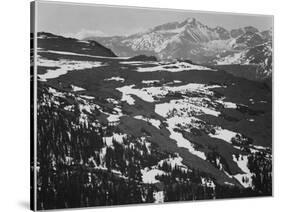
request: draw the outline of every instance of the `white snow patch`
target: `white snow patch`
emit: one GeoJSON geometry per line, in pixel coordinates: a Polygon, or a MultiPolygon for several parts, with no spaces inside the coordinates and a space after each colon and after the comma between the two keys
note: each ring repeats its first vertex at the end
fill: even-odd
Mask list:
{"type": "Polygon", "coordinates": [[[125,134],[113,133],[113,135],[108,137],[103,137],[103,140],[108,147],[113,146],[113,140],[114,140],[119,143],[121,144],[123,143],[123,139],[127,137],[127,135],[125,134]]]}
{"type": "Polygon", "coordinates": [[[201,184],[205,186],[210,188],[215,189],[215,187],[216,187],[214,183],[211,179],[206,179],[208,178],[201,177],[201,184]]]}
{"type": "Polygon", "coordinates": [[[237,107],[238,106],[234,103],[230,102],[223,102],[225,108],[229,108],[236,109],[237,107]]]}
{"type": "MultiPolygon", "coordinates": [[[[132,99],[130,95],[135,95],[142,99],[143,100],[149,102],[153,102],[158,99],[161,98],[165,97],[168,93],[174,92],[178,92],[184,94],[187,92],[196,92],[201,93],[207,95],[213,95],[213,92],[209,90],[209,89],[222,87],[221,86],[215,85],[211,86],[207,86],[203,84],[190,83],[190,84],[180,86],[176,86],[170,87],[171,86],[151,87],[147,87],[140,89],[134,88],[135,86],[134,84],[118,88],[115,88],[119,91],[122,92],[122,101],[126,101],[131,104],[134,104],[134,100],[132,99]]],[[[205,112],[209,114],[210,113],[213,115],[218,115],[219,112],[213,112],[209,110],[207,109],[209,108],[204,108],[205,112]]],[[[195,100],[195,98],[192,99],[195,100]]]]}
{"type": "Polygon", "coordinates": [[[48,92],[49,90],[49,94],[50,92],[53,96],[60,97],[64,97],[64,94],[61,92],[60,92],[53,88],[49,87],[48,92]]]}
{"type": "Polygon", "coordinates": [[[136,119],[143,120],[150,123],[157,128],[160,129],[161,121],[159,120],[154,119],[150,118],[147,118],[143,116],[140,115],[138,116],[133,117],[136,119]]]}
{"type": "Polygon", "coordinates": [[[120,119],[120,115],[118,115],[110,114],[109,117],[107,117],[108,122],[118,122],[120,119]]]}
{"type": "Polygon", "coordinates": [[[251,145],[255,148],[261,150],[266,150],[268,148],[261,146],[255,145],[251,145]]]}
{"type": "Polygon", "coordinates": [[[186,98],[188,99],[171,100],[171,101],[167,103],[157,104],[155,107],[155,112],[162,116],[165,116],[172,112],[175,113],[179,114],[193,116],[191,115],[196,115],[207,114],[212,115],[218,117],[220,114],[220,112],[216,111],[213,109],[199,105],[196,105],[201,103],[201,100],[192,102],[193,98],[186,98]]]}
{"type": "Polygon", "coordinates": [[[124,78],[120,77],[113,77],[105,79],[105,81],[118,81],[123,82],[126,80],[124,78]]]}
{"type": "Polygon", "coordinates": [[[151,72],[160,71],[177,72],[193,70],[201,70],[216,71],[216,70],[208,68],[203,66],[195,65],[186,62],[182,62],[176,61],[178,62],[168,64],[155,66],[151,67],[138,67],[137,70],[139,72],[151,72]]]}
{"type": "MultiPolygon", "coordinates": [[[[174,130],[176,128],[177,130],[180,126],[182,130],[188,131],[190,126],[194,124],[193,122],[198,119],[194,117],[196,115],[207,114],[215,116],[219,116],[220,112],[216,111],[212,108],[208,108],[208,104],[204,104],[203,98],[193,97],[188,97],[188,98],[176,100],[172,100],[168,103],[156,104],[155,107],[155,112],[165,118],[168,125],[167,129],[170,131],[170,138],[176,141],[178,146],[186,148],[193,154],[205,160],[206,158],[204,152],[199,151],[195,149],[193,144],[189,141],[183,137],[182,133],[174,130]]],[[[209,91],[208,88],[213,88],[217,86],[207,86],[199,84],[189,84],[185,86],[176,87],[173,89],[177,89],[180,87],[184,87],[188,86],[189,90],[198,92],[198,91],[209,94],[212,94],[212,91],[209,91]]],[[[204,98],[205,101],[209,101],[208,98],[204,98]]]]}
{"type": "Polygon", "coordinates": [[[102,112],[110,117],[107,117],[108,122],[118,122],[123,115],[122,111],[119,107],[119,106],[116,107],[112,110],[114,111],[112,115],[112,113],[104,112],[102,112]]]}
{"type": "Polygon", "coordinates": [[[231,144],[232,144],[231,139],[236,136],[237,133],[226,129],[222,129],[221,127],[216,127],[216,129],[214,130],[216,130],[215,134],[209,133],[209,136],[213,138],[217,138],[225,141],[231,144]]]}
{"type": "Polygon", "coordinates": [[[127,64],[132,65],[138,65],[153,64],[159,64],[157,62],[151,61],[121,61],[119,62],[120,64],[129,65],[127,64]]]}
{"type": "Polygon", "coordinates": [[[143,63],[140,61],[122,61],[118,63],[123,64],[133,64],[140,65],[143,63]]]}
{"type": "Polygon", "coordinates": [[[80,95],[80,97],[90,100],[95,99],[95,97],[84,95],[80,95]]]}
{"type": "Polygon", "coordinates": [[[225,57],[221,58],[216,61],[217,63],[217,65],[221,65],[234,64],[243,64],[241,63],[245,64],[244,58],[245,54],[245,51],[241,51],[243,52],[234,53],[233,55],[229,55],[225,57]]]}
{"type": "Polygon", "coordinates": [[[100,62],[83,61],[67,60],[63,59],[59,60],[49,60],[39,57],[37,62],[38,66],[51,67],[58,67],[55,69],[47,69],[47,73],[42,74],[38,74],[41,80],[45,81],[48,79],[56,78],[62,75],[64,75],[68,73],[70,71],[80,70],[103,66],[104,65],[100,62]]]}
{"type": "Polygon", "coordinates": [[[243,187],[248,188],[248,187],[252,187],[252,178],[253,174],[250,171],[247,165],[248,165],[248,157],[245,155],[239,155],[237,160],[236,155],[232,155],[233,159],[233,161],[237,163],[238,167],[245,173],[243,174],[239,174],[233,175],[240,183],[243,187]]]}
{"type": "Polygon", "coordinates": [[[84,40],[80,40],[76,42],[83,43],[87,43],[88,45],[89,41],[84,40]]]}
{"type": "Polygon", "coordinates": [[[145,84],[151,84],[156,83],[161,81],[158,80],[142,80],[142,83],[145,84]]]}
{"type": "Polygon", "coordinates": [[[123,139],[128,137],[127,136],[126,134],[113,133],[113,137],[118,143],[122,144],[123,143],[123,139]]]}
{"type": "Polygon", "coordinates": [[[73,85],[71,85],[72,90],[76,92],[77,91],[83,91],[86,89],[73,85]]]}
{"type": "Polygon", "coordinates": [[[190,153],[195,155],[203,159],[204,160],[206,160],[206,157],[204,152],[199,151],[194,148],[192,143],[188,140],[183,137],[182,133],[176,132],[172,129],[174,128],[170,126],[169,119],[167,121],[169,125],[168,129],[170,132],[170,138],[176,141],[178,147],[182,147],[188,149],[190,153]]]}
{"type": "Polygon", "coordinates": [[[118,101],[112,98],[107,98],[107,100],[106,98],[107,102],[117,105],[116,104],[120,103],[118,101]]]}
{"type": "Polygon", "coordinates": [[[70,111],[74,111],[74,106],[72,105],[67,105],[69,106],[65,106],[64,109],[65,110],[70,111]]]}
{"type": "Polygon", "coordinates": [[[164,159],[158,162],[158,166],[163,166],[164,161],[165,162],[170,165],[173,170],[176,166],[183,170],[187,171],[188,170],[189,170],[186,165],[185,166],[182,162],[183,160],[182,156],[181,158],[177,152],[177,156],[175,157],[170,157],[166,159],[164,159]]]}
{"type": "Polygon", "coordinates": [[[88,57],[97,58],[111,59],[122,60],[126,60],[130,58],[128,57],[114,57],[98,56],[86,54],[83,54],[71,52],[62,51],[46,50],[42,50],[38,52],[54,53],[55,54],[69,55],[80,56],[88,57]]]}
{"type": "Polygon", "coordinates": [[[169,130],[170,134],[170,138],[176,141],[178,147],[183,147],[189,150],[189,152],[205,160],[206,158],[204,152],[199,151],[195,149],[193,144],[188,140],[183,137],[182,133],[178,132],[175,131],[174,128],[178,128],[178,125],[183,125],[190,124],[193,118],[187,115],[182,115],[179,113],[169,118],[170,111],[180,111],[180,109],[184,109],[188,108],[188,105],[184,104],[179,105],[175,103],[176,104],[170,104],[175,100],[173,100],[169,103],[157,104],[155,107],[155,112],[160,115],[166,118],[168,126],[167,129],[169,130]]]}
{"type": "Polygon", "coordinates": [[[234,163],[235,161],[239,167],[242,171],[246,173],[250,173],[250,171],[248,167],[247,168],[248,162],[248,157],[245,155],[240,155],[239,154],[238,159],[234,156],[236,155],[232,155],[234,163]]]}
{"type": "Polygon", "coordinates": [[[106,145],[109,146],[113,146],[112,137],[103,137],[103,139],[106,145]]]}
{"type": "Polygon", "coordinates": [[[125,101],[126,102],[130,105],[134,105],[135,101],[131,96],[132,95],[129,95],[125,93],[123,93],[122,96],[121,101],[125,101]]]}
{"type": "Polygon", "coordinates": [[[156,203],[164,203],[164,191],[156,191],[158,192],[153,192],[153,196],[155,201],[153,202],[156,203]]]}
{"type": "Polygon", "coordinates": [[[150,150],[151,145],[147,140],[145,136],[141,136],[143,137],[140,137],[139,141],[144,144],[149,155],[150,153],[151,155],[151,148],[150,150]]]}
{"type": "Polygon", "coordinates": [[[115,88],[119,91],[122,92],[122,97],[121,101],[126,101],[128,104],[133,105],[135,101],[131,96],[131,95],[135,95],[139,97],[145,101],[149,102],[153,102],[154,100],[151,95],[148,95],[147,92],[144,91],[139,89],[133,89],[134,85],[129,85],[131,86],[126,86],[118,88],[115,88]]]}
{"type": "Polygon", "coordinates": [[[251,103],[252,104],[256,103],[255,102],[254,99],[250,98],[249,100],[251,103]]]}
{"type": "Polygon", "coordinates": [[[232,183],[228,182],[224,182],[225,185],[234,186],[236,186],[232,183]]]}
{"type": "Polygon", "coordinates": [[[146,167],[147,168],[142,169],[141,171],[142,175],[142,179],[143,183],[154,184],[154,183],[158,183],[160,181],[154,178],[158,175],[165,175],[165,172],[156,168],[150,169],[146,167]]]}
{"type": "Polygon", "coordinates": [[[224,98],[221,99],[216,101],[216,102],[221,104],[225,107],[224,108],[236,109],[237,107],[237,105],[236,104],[231,102],[227,102],[223,101],[224,98]]]}

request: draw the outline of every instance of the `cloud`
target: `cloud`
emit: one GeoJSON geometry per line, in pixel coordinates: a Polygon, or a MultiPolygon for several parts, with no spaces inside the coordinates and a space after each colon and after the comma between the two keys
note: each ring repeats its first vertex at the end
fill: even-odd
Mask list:
{"type": "Polygon", "coordinates": [[[89,30],[83,29],[78,32],[76,33],[67,33],[63,34],[63,36],[68,37],[70,37],[78,39],[85,39],[83,38],[94,36],[99,37],[103,37],[108,36],[107,34],[99,30],[89,30]]]}
{"type": "Polygon", "coordinates": [[[135,34],[140,33],[146,32],[148,29],[141,27],[136,27],[138,28],[134,28],[123,34],[127,36],[135,34]]]}
{"type": "Polygon", "coordinates": [[[80,40],[89,37],[100,37],[117,36],[128,36],[134,34],[143,32],[147,30],[147,29],[141,27],[137,27],[129,30],[118,29],[114,30],[117,32],[110,34],[108,34],[100,30],[95,30],[81,29],[80,31],[73,33],[74,32],[65,33],[61,33],[62,36],[67,37],[75,38],[80,40]]]}

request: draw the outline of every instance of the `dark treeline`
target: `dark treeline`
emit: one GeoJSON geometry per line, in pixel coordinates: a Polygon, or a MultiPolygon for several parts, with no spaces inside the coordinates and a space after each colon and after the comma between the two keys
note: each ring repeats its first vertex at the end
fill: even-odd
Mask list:
{"type": "Polygon", "coordinates": [[[251,172],[254,173],[253,180],[254,190],[260,194],[268,195],[272,195],[272,168],[271,151],[267,150],[268,151],[261,152],[257,152],[250,155],[248,159],[249,159],[248,166],[251,172]]]}
{"type": "MultiPolygon", "coordinates": [[[[73,101],[74,95],[68,94],[55,96],[48,91],[48,87],[39,84],[38,91],[38,117],[37,124],[38,132],[37,155],[37,188],[38,192],[37,203],[37,209],[44,209],[84,207],[107,205],[115,205],[139,203],[150,203],[155,202],[155,192],[163,191],[165,201],[195,200],[250,196],[255,196],[262,192],[269,191],[270,185],[264,185],[271,177],[264,173],[272,168],[258,154],[249,159],[250,163],[250,168],[257,175],[254,180],[256,191],[243,189],[236,186],[224,186],[217,184],[212,176],[194,169],[183,169],[178,166],[172,167],[167,161],[157,167],[164,171],[166,175],[156,176],[159,183],[143,184],[141,170],[147,167],[153,167],[160,161],[176,155],[165,152],[160,152],[156,146],[144,139],[137,138],[133,136],[125,136],[120,139],[115,139],[112,133],[121,135],[117,126],[99,125],[94,125],[90,123],[81,122],[81,114],[87,114],[79,109],[79,101],[73,101]],[[66,103],[71,101],[75,105],[73,111],[65,110],[66,103]],[[215,182],[215,188],[202,183],[202,177],[206,180],[215,182]],[[111,138],[111,145],[107,144],[106,138],[111,138]],[[266,167],[261,170],[256,167],[266,167]]],[[[93,121],[100,111],[94,109],[90,115],[93,121]]]]}
{"type": "Polygon", "coordinates": [[[147,203],[154,202],[153,193],[156,189],[154,185],[143,185],[142,180],[141,169],[147,166],[151,166],[167,156],[167,153],[160,153],[152,145],[149,149],[143,140],[132,137],[122,139],[122,145],[112,138],[112,146],[107,147],[103,138],[112,136],[113,131],[118,133],[118,128],[110,126],[103,126],[95,127],[85,124],[79,122],[79,116],[78,105],[73,113],[63,109],[63,104],[58,104],[54,102],[53,95],[49,93],[47,89],[40,87],[38,94],[39,105],[38,108],[38,162],[37,166],[38,192],[38,196],[37,205],[38,209],[66,208],[105,205],[126,204],[146,202],[147,203]]]}

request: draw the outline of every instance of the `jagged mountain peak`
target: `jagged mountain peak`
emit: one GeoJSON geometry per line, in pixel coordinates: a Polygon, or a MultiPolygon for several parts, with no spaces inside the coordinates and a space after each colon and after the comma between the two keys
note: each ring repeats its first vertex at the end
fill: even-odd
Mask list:
{"type": "Polygon", "coordinates": [[[171,23],[167,23],[159,25],[155,27],[148,31],[151,32],[165,30],[169,30],[177,28],[179,24],[179,22],[169,22],[171,23]]]}
{"type": "Polygon", "coordinates": [[[196,18],[190,17],[186,19],[182,22],[182,24],[191,26],[202,25],[202,23],[195,19],[196,18]]]}
{"type": "Polygon", "coordinates": [[[192,17],[188,18],[185,20],[185,21],[190,24],[194,24],[198,21],[194,18],[192,17]]]}
{"type": "Polygon", "coordinates": [[[246,33],[250,34],[259,33],[259,30],[256,28],[252,26],[244,26],[246,27],[241,27],[236,29],[232,29],[230,32],[232,38],[236,38],[246,33]]]}
{"type": "Polygon", "coordinates": [[[252,26],[247,26],[245,27],[244,28],[245,32],[247,32],[256,33],[260,31],[256,28],[252,26]]]}
{"type": "Polygon", "coordinates": [[[236,38],[245,33],[244,29],[242,28],[238,28],[236,29],[232,29],[230,32],[232,38],[236,38]]]}
{"type": "Polygon", "coordinates": [[[268,40],[272,40],[272,28],[270,28],[270,29],[262,31],[261,34],[262,35],[264,39],[268,40]]]}
{"type": "Polygon", "coordinates": [[[211,31],[215,30],[209,27],[209,26],[204,24],[198,20],[192,17],[190,17],[186,19],[180,23],[181,28],[182,27],[189,28],[205,28],[209,30],[213,30],[211,31]]]}
{"type": "Polygon", "coordinates": [[[217,60],[248,49],[272,40],[272,31],[269,30],[261,31],[253,26],[246,25],[239,28],[230,30],[220,26],[210,26],[192,17],[188,17],[181,21],[171,22],[159,25],[146,31],[126,37],[120,37],[98,38],[94,39],[111,49],[120,56],[130,56],[130,57],[143,54],[148,55],[155,56],[160,59],[165,59],[169,60],[178,59],[189,59],[197,63],[205,63],[212,64],[217,60]]]}
{"type": "Polygon", "coordinates": [[[148,31],[151,32],[161,31],[168,30],[173,30],[181,28],[185,28],[196,27],[200,26],[203,27],[207,27],[207,26],[203,24],[195,18],[189,17],[184,20],[180,22],[180,21],[175,22],[171,22],[159,25],[155,27],[148,31]]]}

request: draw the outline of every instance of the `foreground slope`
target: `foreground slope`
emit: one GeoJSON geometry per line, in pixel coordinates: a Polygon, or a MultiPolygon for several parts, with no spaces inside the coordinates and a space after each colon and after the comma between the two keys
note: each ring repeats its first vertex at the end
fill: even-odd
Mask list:
{"type": "Polygon", "coordinates": [[[172,62],[157,61],[153,58],[144,60],[134,60],[127,58],[77,52],[72,51],[65,45],[49,49],[39,38],[38,79],[38,155],[39,196],[38,207],[43,209],[102,205],[222,198],[265,195],[271,195],[272,101],[272,91],[265,84],[236,77],[223,71],[194,64],[185,60],[176,60],[172,62]]]}

